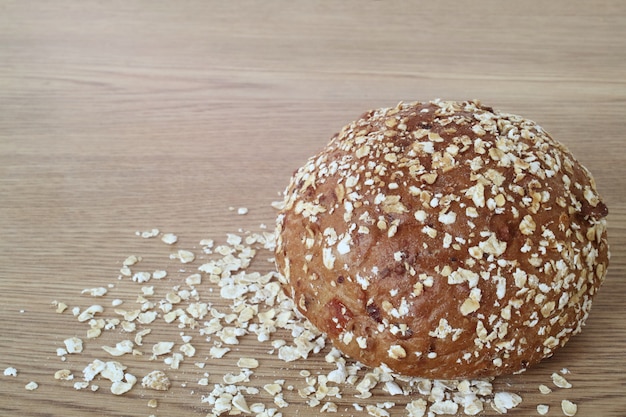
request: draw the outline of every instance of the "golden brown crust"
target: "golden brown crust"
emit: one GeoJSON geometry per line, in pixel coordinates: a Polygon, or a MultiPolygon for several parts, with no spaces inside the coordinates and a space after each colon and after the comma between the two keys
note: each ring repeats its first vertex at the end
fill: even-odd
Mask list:
{"type": "Polygon", "coordinates": [[[297,171],[285,193],[285,206],[278,218],[276,260],[287,290],[303,314],[349,356],[371,367],[384,364],[397,373],[439,379],[485,377],[520,371],[546,357],[580,330],[590,310],[592,298],[605,276],[609,258],[605,218],[608,212],[600,199],[589,172],[563,147],[532,121],[484,107],[478,101],[460,102],[432,101],[370,111],[335,135],[326,148],[297,171]]]}

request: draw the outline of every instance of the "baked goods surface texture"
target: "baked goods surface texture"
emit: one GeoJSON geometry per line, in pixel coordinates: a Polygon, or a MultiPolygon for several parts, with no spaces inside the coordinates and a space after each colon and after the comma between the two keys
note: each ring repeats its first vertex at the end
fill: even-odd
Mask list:
{"type": "Polygon", "coordinates": [[[481,105],[479,101],[453,102],[434,100],[369,111],[337,133],[325,148],[295,173],[285,192],[284,207],[278,215],[276,261],[284,287],[302,314],[329,337],[338,349],[367,366],[386,366],[399,374],[438,379],[486,377],[519,372],[547,357],[582,329],[594,297],[606,274],[609,258],[606,225],[607,206],[600,199],[592,176],[566,149],[534,122],[481,105]]]}

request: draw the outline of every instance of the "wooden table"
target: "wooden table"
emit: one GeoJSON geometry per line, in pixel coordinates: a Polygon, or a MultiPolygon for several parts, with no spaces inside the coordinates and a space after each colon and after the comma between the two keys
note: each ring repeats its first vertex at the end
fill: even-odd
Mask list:
{"type": "MultiPolygon", "coordinates": [[[[622,1],[549,1],[507,2],[483,0],[472,2],[240,2],[62,1],[0,2],[0,368],[16,367],[17,377],[0,375],[0,414],[32,416],[205,416],[212,407],[200,401],[227,372],[238,373],[237,358],[256,355],[261,364],[248,384],[262,389],[247,400],[274,406],[263,384],[285,378],[284,397],[291,405],[281,410],[284,416],[319,416],[321,407],[310,408],[295,391],[304,385],[301,369],[324,374],[335,368],[324,361],[325,352],[288,364],[267,353],[272,347],[247,336],[223,360],[206,360],[211,345],[196,329],[180,329],[157,318],[143,346],[135,347],[145,355],[118,358],[139,378],[152,369],[166,370],[173,384],[169,391],[150,391],[137,384],[127,395],[112,396],[108,380],[98,380],[99,391],[73,389],[88,362],[109,357],[101,348],[131,337],[118,327],[95,339],[86,339],[87,326],[71,314],[72,308],[100,304],[106,307],[102,317],[114,317],[112,300],[121,298],[130,309],[143,286],[117,276],[128,255],[142,255],[141,269],[167,269],[168,278],[152,282],[158,295],[145,297],[156,301],[203,263],[200,239],[211,238],[224,243],[227,233],[270,231],[276,212],[271,206],[297,166],[323,147],[332,134],[367,109],[411,100],[480,98],[486,104],[534,119],[570,148],[593,173],[610,211],[611,267],[583,333],[550,360],[522,375],[495,380],[494,389],[520,393],[525,400],[510,416],[535,416],[537,404],[550,404],[550,416],[561,415],[560,400],[567,398],[579,405],[579,416],[626,416],[626,318],[624,272],[626,268],[626,147],[624,121],[626,110],[626,4],[622,1]],[[169,339],[182,346],[181,331],[192,337],[197,353],[173,370],[161,360],[149,361],[151,345],[169,339]],[[67,337],[82,337],[85,351],[67,355],[64,363],[57,353],[67,337]],[[134,232],[154,229],[177,234],[178,242],[170,247],[158,238],[140,238],[134,232]],[[549,376],[567,366],[572,389],[555,389],[549,376]],[[179,249],[190,249],[199,258],[189,265],[168,257],[179,249]],[[102,299],[80,293],[83,289],[103,286],[110,292],[102,299]],[[73,372],[75,381],[54,380],[55,371],[66,368],[73,372]],[[552,385],[554,392],[546,397],[538,392],[538,384],[552,385]],[[54,300],[70,306],[64,313],[55,313],[54,300]],[[39,384],[34,391],[24,389],[31,380],[39,384]],[[197,385],[207,371],[209,386],[197,385]],[[158,399],[157,409],[148,406],[149,399],[158,399]],[[193,363],[206,362],[204,370],[193,363]]],[[[366,415],[351,405],[397,401],[390,415],[403,415],[407,397],[385,395],[379,389],[373,398],[358,401],[347,387],[343,399],[329,398],[338,405],[338,415],[366,415]]],[[[260,251],[254,269],[271,272],[270,253],[260,251]]],[[[202,285],[203,297],[221,309],[224,304],[207,283],[202,285]]]]}

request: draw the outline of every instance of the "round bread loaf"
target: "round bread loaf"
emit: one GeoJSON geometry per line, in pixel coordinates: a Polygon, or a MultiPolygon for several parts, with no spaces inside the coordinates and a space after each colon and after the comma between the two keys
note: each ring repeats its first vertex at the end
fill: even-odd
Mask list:
{"type": "Polygon", "coordinates": [[[519,372],[549,356],[582,329],[591,307],[592,299],[605,276],[609,258],[606,225],[607,206],[600,199],[590,173],[565,148],[534,122],[481,105],[478,101],[450,102],[436,101],[405,104],[367,112],[335,135],[325,148],[295,173],[286,191],[284,205],[277,221],[276,261],[287,294],[293,298],[299,310],[345,354],[369,366],[385,366],[400,374],[439,379],[472,378],[519,372]]]}

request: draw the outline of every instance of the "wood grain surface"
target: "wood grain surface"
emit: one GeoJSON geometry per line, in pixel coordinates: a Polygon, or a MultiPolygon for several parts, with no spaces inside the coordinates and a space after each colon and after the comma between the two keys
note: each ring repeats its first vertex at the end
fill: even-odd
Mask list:
{"type": "MultiPolygon", "coordinates": [[[[16,367],[17,377],[0,375],[0,414],[7,416],[206,416],[212,407],[201,401],[228,372],[238,373],[237,358],[255,355],[261,364],[247,385],[259,387],[276,379],[285,379],[283,416],[319,416],[321,407],[310,408],[296,391],[304,385],[301,369],[324,375],[334,368],[323,360],[329,348],[305,361],[286,363],[269,354],[271,347],[247,336],[222,360],[206,360],[211,344],[194,329],[181,329],[157,319],[141,350],[145,355],[119,358],[137,377],[159,368],[169,373],[173,387],[167,392],[148,391],[138,384],[124,396],[111,395],[108,381],[99,380],[99,391],[73,389],[89,361],[108,358],[102,347],[130,337],[117,327],[95,340],[86,340],[87,323],[79,323],[69,310],[100,302],[112,318],[111,300],[118,298],[133,306],[142,285],[118,277],[122,261],[131,254],[143,256],[142,269],[168,269],[168,279],[150,283],[161,296],[202,264],[200,239],[226,240],[226,233],[262,232],[262,223],[271,229],[276,214],[270,203],[278,199],[292,172],[325,144],[332,134],[365,110],[411,100],[480,98],[486,104],[533,119],[566,145],[592,171],[610,211],[609,230],[612,255],[607,281],[598,295],[584,331],[556,355],[525,374],[497,379],[494,388],[520,394],[525,401],[508,415],[537,416],[537,404],[550,404],[549,416],[560,416],[562,398],[578,403],[578,416],[626,416],[626,283],[623,276],[626,268],[626,3],[622,1],[388,1],[300,2],[278,1],[106,1],[5,1],[0,3],[0,369],[16,367]],[[160,360],[150,361],[150,345],[162,340],[181,342],[180,331],[191,336],[198,353],[173,371],[160,360]],[[135,236],[135,232],[156,228],[180,237],[174,246],[135,236]],[[62,361],[56,351],[73,335],[84,339],[85,350],[62,361]],[[549,375],[567,367],[571,389],[554,388],[549,375]],[[193,250],[199,258],[187,266],[168,256],[179,249],[193,250]],[[82,289],[112,285],[106,297],[96,300],[82,293],[82,289]],[[54,380],[55,371],[66,368],[73,371],[76,381],[54,380]],[[58,315],[51,302],[65,302],[71,309],[58,315]],[[553,386],[552,395],[539,394],[538,384],[553,386]],[[31,380],[40,386],[32,392],[24,388],[31,380]],[[209,386],[197,385],[207,372],[209,386]],[[148,407],[149,399],[158,399],[158,408],[148,407]],[[245,216],[230,208],[247,207],[245,216]],[[203,370],[193,362],[207,362],[203,370]]],[[[404,404],[415,398],[385,394],[379,387],[372,399],[358,400],[348,386],[342,398],[325,398],[338,404],[337,416],[368,415],[352,406],[394,401],[391,416],[405,416],[404,404]]],[[[260,272],[271,272],[270,253],[261,252],[253,267],[260,272]]],[[[272,397],[262,390],[247,400],[275,407],[272,397]]],[[[206,282],[202,295],[218,307],[224,304],[206,282]]],[[[496,415],[489,407],[482,415],[496,415]]]]}

